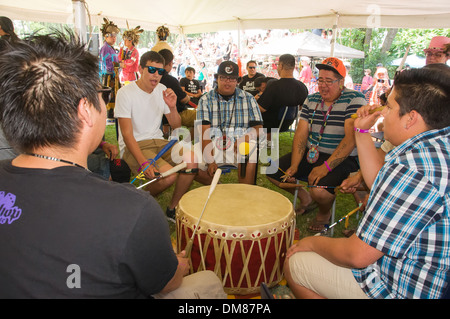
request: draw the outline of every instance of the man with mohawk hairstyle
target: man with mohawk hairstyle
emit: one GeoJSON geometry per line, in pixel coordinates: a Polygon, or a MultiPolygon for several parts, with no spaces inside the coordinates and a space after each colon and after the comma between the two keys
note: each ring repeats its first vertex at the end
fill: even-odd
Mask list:
{"type": "Polygon", "coordinates": [[[119,56],[120,65],[122,69],[121,76],[121,82],[132,81],[136,81],[139,77],[138,69],[139,61],[139,53],[136,46],[139,42],[140,34],[145,31],[138,26],[134,29],[130,29],[127,23],[128,30],[124,31],[123,34],[124,47],[121,47],[120,51],[119,56]]]}

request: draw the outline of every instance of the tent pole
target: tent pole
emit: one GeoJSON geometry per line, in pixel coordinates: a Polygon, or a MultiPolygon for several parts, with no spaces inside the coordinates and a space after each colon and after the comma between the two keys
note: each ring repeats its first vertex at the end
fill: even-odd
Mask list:
{"type": "Polygon", "coordinates": [[[238,47],[238,53],[237,57],[240,58],[241,44],[241,21],[238,17],[237,19],[238,25],[238,44],[237,49],[238,47]]]}
{"type": "Polygon", "coordinates": [[[72,0],[73,7],[74,25],[75,31],[81,39],[82,43],[86,44],[87,42],[86,16],[86,14],[84,4],[85,0],[72,0]]]}
{"type": "Polygon", "coordinates": [[[331,48],[330,53],[330,57],[334,57],[335,46],[337,30],[338,29],[339,17],[340,16],[338,12],[335,12],[336,20],[334,25],[333,26],[333,33],[332,38],[330,42],[331,48]]]}

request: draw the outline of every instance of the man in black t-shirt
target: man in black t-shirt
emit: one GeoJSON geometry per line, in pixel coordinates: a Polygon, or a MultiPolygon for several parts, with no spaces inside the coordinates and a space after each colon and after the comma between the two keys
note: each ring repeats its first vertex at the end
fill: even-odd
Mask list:
{"type": "MultiPolygon", "coordinates": [[[[43,299],[66,298],[142,298],[176,296],[180,298],[199,298],[226,297],[220,280],[211,272],[200,272],[207,276],[183,277],[189,273],[189,261],[184,252],[175,255],[166,218],[157,201],[146,192],[137,189],[131,185],[106,181],[87,169],[87,158],[101,142],[106,122],[106,107],[111,89],[102,87],[98,78],[98,59],[87,51],[76,35],[65,29],[70,34],[35,35],[6,46],[0,45],[0,105],[3,131],[8,143],[21,153],[13,159],[0,162],[0,299],[39,298],[43,299]],[[74,87],[67,83],[78,83],[74,87]]],[[[173,103],[175,98],[171,90],[167,90],[166,101],[173,103]]]]}
{"type": "MultiPolygon", "coordinates": [[[[173,54],[170,50],[166,49],[161,49],[158,53],[162,55],[165,61],[164,69],[166,70],[165,74],[161,77],[160,83],[173,90],[177,96],[177,110],[180,115],[181,119],[181,125],[187,127],[190,131],[192,137],[193,135],[194,122],[196,117],[196,113],[195,109],[189,109],[186,105],[190,102],[190,98],[185,91],[182,90],[180,83],[176,78],[169,74],[172,70],[173,64],[173,54]]],[[[167,135],[169,126],[167,120],[164,115],[163,120],[163,133],[167,135]]]]}
{"type": "Polygon", "coordinates": [[[242,79],[240,83],[239,84],[239,88],[250,93],[254,96],[259,92],[254,83],[255,79],[259,77],[264,77],[264,75],[256,71],[256,67],[257,65],[256,61],[250,60],[249,62],[248,60],[246,67],[248,74],[242,77],[242,79]]]}
{"type": "Polygon", "coordinates": [[[295,66],[295,57],[289,54],[280,56],[277,69],[280,79],[270,81],[265,90],[258,100],[258,104],[261,111],[264,123],[263,127],[267,129],[270,135],[270,129],[275,128],[279,128],[283,115],[287,106],[288,108],[281,127],[280,132],[287,131],[295,119],[299,110],[308,95],[308,90],[304,84],[293,77],[293,73],[295,66]]]}

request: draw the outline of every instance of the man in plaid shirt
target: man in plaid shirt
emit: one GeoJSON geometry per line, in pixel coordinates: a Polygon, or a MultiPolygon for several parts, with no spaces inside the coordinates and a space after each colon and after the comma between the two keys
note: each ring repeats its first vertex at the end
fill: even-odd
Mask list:
{"type": "Polygon", "coordinates": [[[203,158],[208,165],[208,172],[212,177],[220,164],[230,164],[239,167],[239,182],[243,183],[252,184],[256,173],[256,151],[252,152],[256,147],[255,139],[262,125],[262,117],[255,98],[249,93],[238,88],[239,78],[239,69],[236,63],[226,60],[219,65],[217,76],[217,88],[202,96],[199,102],[197,110],[197,121],[201,123],[201,137],[203,158]],[[234,156],[237,150],[243,151],[244,148],[239,146],[244,142],[249,143],[246,151],[239,153],[243,155],[248,155],[246,159],[241,156],[234,156]],[[242,172],[242,165],[245,165],[242,172]]]}
{"type": "Polygon", "coordinates": [[[366,208],[365,214],[355,234],[349,238],[307,237],[289,249],[284,271],[290,287],[298,298],[441,298],[447,286],[450,263],[450,187],[449,182],[450,160],[450,78],[448,70],[432,70],[425,68],[402,72],[396,79],[386,107],[382,112],[357,111],[359,117],[355,122],[355,137],[359,154],[374,154],[375,147],[368,131],[382,113],[384,117],[384,137],[397,147],[387,154],[384,165],[375,179],[366,208]]]}

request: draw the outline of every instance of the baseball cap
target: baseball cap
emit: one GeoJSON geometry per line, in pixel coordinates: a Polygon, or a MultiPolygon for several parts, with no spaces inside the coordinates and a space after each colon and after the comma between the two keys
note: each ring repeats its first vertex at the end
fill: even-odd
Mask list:
{"type": "Polygon", "coordinates": [[[239,68],[237,64],[231,61],[223,61],[219,66],[217,74],[219,75],[232,76],[238,78],[239,76],[239,68]]]}
{"type": "Polygon", "coordinates": [[[332,71],[340,75],[345,78],[347,72],[344,63],[339,59],[334,57],[330,57],[323,60],[324,61],[320,64],[316,64],[316,66],[319,70],[323,69],[332,71]]]}
{"type": "Polygon", "coordinates": [[[450,38],[443,36],[436,36],[431,39],[429,46],[427,49],[424,49],[424,52],[431,51],[435,52],[438,51],[444,51],[445,49],[445,45],[449,43],[450,43],[450,38]]]}

